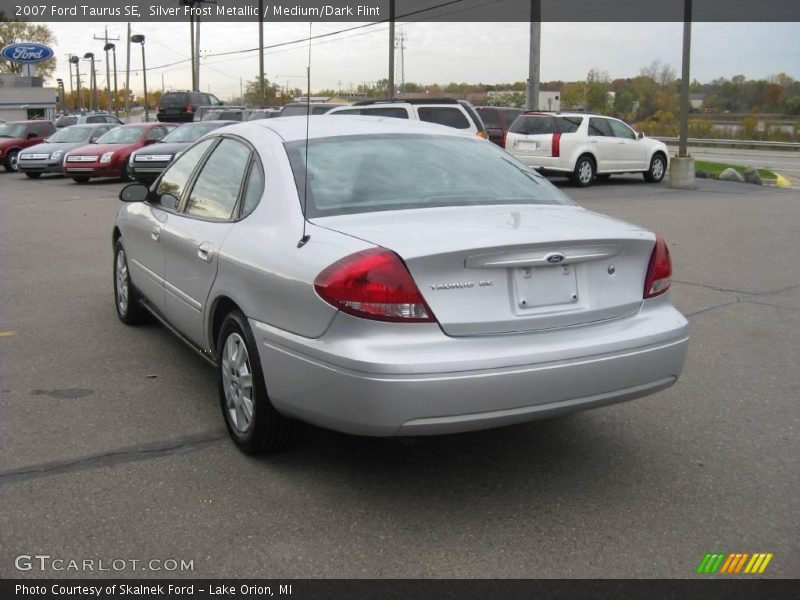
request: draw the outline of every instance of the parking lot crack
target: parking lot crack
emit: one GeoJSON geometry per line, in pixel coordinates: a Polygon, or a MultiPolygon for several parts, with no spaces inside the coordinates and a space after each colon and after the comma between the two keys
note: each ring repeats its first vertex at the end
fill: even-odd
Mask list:
{"type": "Polygon", "coordinates": [[[764,291],[748,291],[705,284],[687,281],[673,279],[673,283],[698,287],[720,292],[727,293],[741,294],[749,296],[767,296],[791,291],[800,288],[800,284],[795,284],[779,289],[764,291]]]}
{"type": "Polygon", "coordinates": [[[151,459],[176,454],[196,451],[207,447],[227,438],[227,433],[223,431],[215,431],[173,439],[160,441],[124,448],[113,450],[99,454],[64,460],[47,462],[4,471],[0,471],[0,484],[32,479],[40,477],[113,466],[125,463],[151,459]]]}

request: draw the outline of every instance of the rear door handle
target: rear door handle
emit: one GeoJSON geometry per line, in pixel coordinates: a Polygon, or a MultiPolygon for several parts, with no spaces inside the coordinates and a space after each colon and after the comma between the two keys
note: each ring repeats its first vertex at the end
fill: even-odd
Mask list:
{"type": "Polygon", "coordinates": [[[158,242],[160,241],[160,228],[155,226],[151,232],[150,236],[153,241],[158,242]]]}
{"type": "Polygon", "coordinates": [[[589,142],[593,144],[597,143],[599,142],[595,139],[590,139],[589,142]]]}
{"type": "Polygon", "coordinates": [[[205,261],[210,263],[213,258],[214,250],[213,244],[206,242],[202,242],[198,247],[197,254],[198,258],[205,261]]]}

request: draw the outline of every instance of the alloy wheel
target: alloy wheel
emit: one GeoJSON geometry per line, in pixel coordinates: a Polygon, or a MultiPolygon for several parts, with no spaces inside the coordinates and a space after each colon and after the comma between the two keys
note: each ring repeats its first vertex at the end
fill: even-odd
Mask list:
{"type": "Polygon", "coordinates": [[[252,427],[254,414],[254,399],[253,376],[245,341],[239,333],[233,332],[226,339],[222,353],[221,368],[223,385],[226,401],[226,408],[231,425],[240,433],[245,433],[252,427]]]}

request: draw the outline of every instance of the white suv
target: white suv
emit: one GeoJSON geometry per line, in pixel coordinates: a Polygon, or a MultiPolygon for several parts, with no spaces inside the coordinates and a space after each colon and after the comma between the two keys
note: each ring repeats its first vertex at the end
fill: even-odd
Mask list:
{"type": "Polygon", "coordinates": [[[659,141],[647,138],[642,133],[638,133],[621,120],[601,115],[578,113],[556,113],[526,112],[515,119],[508,131],[505,143],[506,150],[527,164],[542,171],[567,174],[575,185],[590,186],[595,177],[606,180],[611,174],[642,172],[646,181],[656,183],[663,179],[668,167],[668,153],[666,145],[659,141]]]}
{"type": "Polygon", "coordinates": [[[357,102],[351,105],[334,108],[325,114],[330,115],[353,115],[389,117],[430,122],[439,124],[470,132],[481,137],[488,139],[486,129],[481,119],[472,105],[466,101],[446,98],[438,99],[413,99],[371,100],[357,102]]]}

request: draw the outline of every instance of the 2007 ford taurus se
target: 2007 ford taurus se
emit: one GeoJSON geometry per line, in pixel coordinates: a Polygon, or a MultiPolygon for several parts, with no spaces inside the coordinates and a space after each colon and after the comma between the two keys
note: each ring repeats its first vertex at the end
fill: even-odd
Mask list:
{"type": "Polygon", "coordinates": [[[671,263],[666,241],[648,230],[580,208],[543,178],[492,143],[438,125],[387,118],[319,116],[281,118],[241,123],[209,134],[184,151],[151,188],[131,183],[119,195],[127,204],[119,211],[113,232],[115,297],[118,316],[127,325],[153,315],[217,366],[221,407],[232,438],[246,452],[272,451],[288,444],[298,420],[349,433],[380,436],[441,434],[507,425],[641,397],[673,385],[682,371],[688,343],[688,322],[669,302],[671,263]]]}

